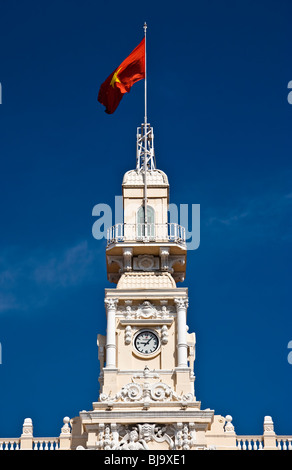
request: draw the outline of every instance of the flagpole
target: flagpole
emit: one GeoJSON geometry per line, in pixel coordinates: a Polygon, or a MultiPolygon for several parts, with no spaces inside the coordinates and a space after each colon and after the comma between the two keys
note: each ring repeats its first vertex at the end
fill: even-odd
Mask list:
{"type": "Polygon", "coordinates": [[[144,26],[145,48],[145,71],[144,94],[144,111],[145,109],[144,116],[144,211],[145,231],[145,236],[147,232],[147,176],[147,67],[146,44],[146,37],[147,25],[145,21],[144,26]]]}

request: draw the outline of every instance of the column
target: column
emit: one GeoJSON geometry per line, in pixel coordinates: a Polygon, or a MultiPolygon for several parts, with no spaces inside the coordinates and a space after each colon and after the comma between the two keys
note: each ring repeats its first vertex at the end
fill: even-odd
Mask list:
{"type": "Polygon", "coordinates": [[[115,321],[116,307],[119,299],[105,299],[105,303],[107,312],[107,324],[106,347],[106,368],[116,368],[116,326],[115,321]]]}
{"type": "Polygon", "coordinates": [[[187,332],[186,315],[188,304],[188,299],[174,299],[176,305],[177,315],[177,339],[178,343],[177,345],[178,349],[178,353],[177,360],[178,360],[177,367],[181,367],[184,368],[188,367],[187,358],[188,354],[187,353],[187,332]]]}

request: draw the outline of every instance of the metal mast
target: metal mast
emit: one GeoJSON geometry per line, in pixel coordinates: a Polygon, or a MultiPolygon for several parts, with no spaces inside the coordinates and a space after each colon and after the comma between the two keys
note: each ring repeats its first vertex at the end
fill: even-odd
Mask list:
{"type": "Polygon", "coordinates": [[[138,172],[144,172],[144,217],[145,225],[147,222],[147,171],[155,169],[154,141],[153,129],[147,121],[147,66],[146,43],[146,37],[147,25],[145,21],[144,26],[145,48],[145,72],[144,95],[144,123],[137,130],[136,162],[136,168],[138,172]]]}

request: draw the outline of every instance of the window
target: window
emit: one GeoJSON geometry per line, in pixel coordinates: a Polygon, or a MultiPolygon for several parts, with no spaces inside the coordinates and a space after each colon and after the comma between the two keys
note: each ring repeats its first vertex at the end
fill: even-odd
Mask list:
{"type": "Polygon", "coordinates": [[[145,224],[144,210],[144,206],[142,206],[138,209],[137,214],[137,238],[150,238],[150,239],[155,237],[155,213],[154,209],[150,206],[147,206],[147,224],[145,224]]]}

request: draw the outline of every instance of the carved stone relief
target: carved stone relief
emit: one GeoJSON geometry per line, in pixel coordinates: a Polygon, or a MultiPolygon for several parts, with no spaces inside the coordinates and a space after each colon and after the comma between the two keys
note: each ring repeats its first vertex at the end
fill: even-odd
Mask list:
{"type": "Polygon", "coordinates": [[[171,313],[175,313],[175,307],[167,305],[167,301],[161,300],[159,305],[153,305],[151,302],[147,301],[142,302],[139,306],[133,306],[131,300],[126,300],[124,306],[119,306],[117,310],[117,315],[123,315],[127,319],[137,319],[142,318],[140,319],[161,318],[169,318],[171,313]]]}
{"type": "Polygon", "coordinates": [[[168,425],[149,423],[127,425],[107,424],[105,425],[101,423],[99,426],[98,438],[96,442],[96,450],[150,450],[150,444],[157,443],[159,449],[159,443],[166,444],[169,450],[190,450],[196,443],[196,435],[194,423],[176,423],[168,425]]]}
{"type": "Polygon", "coordinates": [[[135,270],[150,271],[154,271],[159,269],[159,257],[151,255],[141,255],[133,257],[133,269],[135,270]]]}
{"type": "Polygon", "coordinates": [[[144,409],[150,408],[151,403],[156,402],[179,402],[182,408],[186,408],[188,404],[194,401],[194,396],[192,393],[188,393],[179,395],[174,389],[167,384],[163,383],[158,373],[151,372],[147,366],[144,369],[143,374],[134,374],[131,382],[123,386],[121,390],[116,394],[112,396],[109,394],[101,393],[99,396],[99,401],[105,403],[110,409],[115,403],[122,402],[132,402],[143,405],[144,409]],[[158,379],[159,383],[151,383],[145,380],[143,383],[138,383],[136,379],[149,379],[147,378],[158,379]]]}

